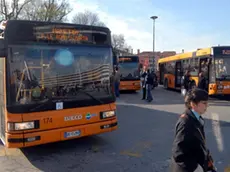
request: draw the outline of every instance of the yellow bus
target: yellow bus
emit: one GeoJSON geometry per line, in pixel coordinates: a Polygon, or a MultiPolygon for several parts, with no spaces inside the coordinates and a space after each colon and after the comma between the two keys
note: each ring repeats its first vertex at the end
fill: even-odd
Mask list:
{"type": "Polygon", "coordinates": [[[8,20],[0,40],[0,95],[1,100],[0,123],[0,137],[5,146],[9,148],[19,148],[61,141],[113,131],[117,129],[117,120],[116,113],[115,96],[112,90],[113,84],[113,59],[110,30],[108,28],[80,25],[61,23],[53,23],[33,21],[13,20],[8,20]]]}
{"type": "Polygon", "coordinates": [[[123,91],[124,90],[136,91],[140,90],[140,72],[139,68],[140,66],[139,61],[139,57],[137,56],[133,56],[129,55],[131,56],[119,56],[118,58],[119,62],[119,69],[121,76],[120,88],[119,89],[123,91]]]}
{"type": "Polygon", "coordinates": [[[230,46],[215,46],[217,47],[212,47],[201,49],[197,49],[196,51],[192,52],[185,53],[179,54],[172,56],[159,59],[158,63],[159,67],[160,77],[160,84],[166,88],[181,89],[181,78],[184,74],[187,69],[191,72],[192,86],[197,86],[198,82],[198,75],[202,70],[207,80],[207,87],[209,95],[230,95],[230,46]]]}

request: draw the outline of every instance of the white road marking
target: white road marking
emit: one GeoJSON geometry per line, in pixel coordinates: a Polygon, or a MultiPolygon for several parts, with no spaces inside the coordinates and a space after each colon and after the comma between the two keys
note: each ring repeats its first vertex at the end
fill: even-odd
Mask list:
{"type": "Polygon", "coordinates": [[[223,152],[224,148],[224,145],[221,131],[220,127],[219,116],[217,113],[211,113],[212,119],[212,123],[214,135],[216,139],[217,143],[218,150],[221,152],[223,152]]]}

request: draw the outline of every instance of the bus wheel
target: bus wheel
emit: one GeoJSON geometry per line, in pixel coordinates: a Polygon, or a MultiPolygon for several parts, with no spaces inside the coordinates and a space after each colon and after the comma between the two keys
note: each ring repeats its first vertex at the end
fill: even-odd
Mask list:
{"type": "Polygon", "coordinates": [[[168,89],[168,81],[169,80],[165,79],[164,84],[164,88],[167,89],[168,89]]]}

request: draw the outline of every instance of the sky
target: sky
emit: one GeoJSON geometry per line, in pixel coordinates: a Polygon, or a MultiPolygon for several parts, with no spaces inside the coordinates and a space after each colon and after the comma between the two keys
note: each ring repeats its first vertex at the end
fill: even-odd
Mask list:
{"type": "Polygon", "coordinates": [[[207,0],[190,0],[192,1],[172,0],[69,0],[73,9],[69,16],[69,20],[71,20],[72,16],[78,12],[83,12],[87,10],[97,13],[102,21],[111,30],[112,34],[123,34],[128,45],[132,46],[135,54],[138,48],[141,51],[152,51],[153,47],[153,21],[149,18],[154,15],[159,16],[155,23],[155,51],[175,51],[179,54],[183,48],[185,52],[216,45],[230,45],[230,20],[228,17],[230,14],[230,1],[226,0],[213,1],[207,0]]]}

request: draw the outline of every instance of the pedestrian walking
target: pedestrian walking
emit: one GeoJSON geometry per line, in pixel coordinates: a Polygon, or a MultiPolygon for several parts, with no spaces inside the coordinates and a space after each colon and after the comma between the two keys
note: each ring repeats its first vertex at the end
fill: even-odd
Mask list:
{"type": "Polygon", "coordinates": [[[196,88],[188,91],[185,97],[185,104],[186,108],[185,113],[180,116],[176,125],[174,143],[173,141],[172,157],[171,172],[205,172],[212,171],[212,172],[216,171],[215,167],[214,167],[212,158],[206,144],[205,138],[204,125],[204,120],[202,116],[206,111],[208,107],[208,93],[204,90],[198,89],[200,88],[196,88]]]}
{"type": "Polygon", "coordinates": [[[206,86],[207,88],[206,84],[207,86],[206,82],[206,78],[204,76],[203,72],[200,72],[199,74],[198,87],[199,88],[205,90],[207,89],[206,86]]]}
{"type": "Polygon", "coordinates": [[[182,87],[181,90],[182,95],[185,96],[187,92],[191,89],[191,81],[190,77],[191,77],[190,71],[187,70],[185,73],[186,74],[182,77],[181,82],[182,87]]]}
{"type": "Polygon", "coordinates": [[[141,73],[141,80],[142,94],[142,100],[145,100],[146,98],[146,87],[147,77],[147,73],[146,68],[143,68],[143,71],[141,73]]]}
{"type": "Polygon", "coordinates": [[[114,80],[114,85],[115,93],[116,97],[120,97],[120,93],[119,89],[120,85],[120,74],[118,66],[117,65],[115,69],[114,80]]]}
{"type": "Polygon", "coordinates": [[[149,68],[147,71],[147,79],[146,83],[147,89],[147,101],[150,102],[153,100],[152,94],[151,90],[152,92],[153,80],[153,75],[151,74],[149,68]]]}

